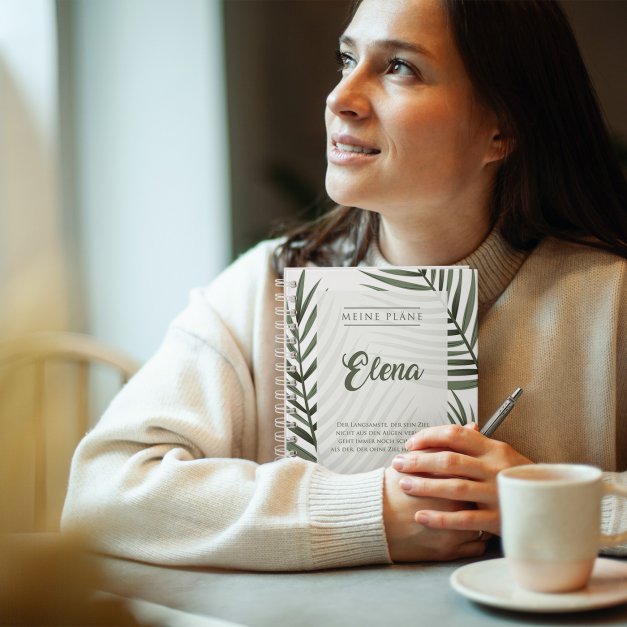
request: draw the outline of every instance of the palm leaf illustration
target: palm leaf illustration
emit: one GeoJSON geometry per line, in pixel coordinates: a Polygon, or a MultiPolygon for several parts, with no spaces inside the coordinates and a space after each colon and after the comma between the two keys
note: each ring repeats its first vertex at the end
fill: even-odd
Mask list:
{"type": "MultiPolygon", "coordinates": [[[[291,423],[288,427],[290,432],[317,450],[316,427],[314,416],[317,410],[317,405],[309,405],[316,393],[317,383],[307,384],[317,369],[317,358],[313,358],[307,367],[306,362],[317,344],[317,333],[310,334],[317,317],[317,305],[311,305],[320,280],[305,294],[305,272],[301,272],[297,285],[294,312],[286,315],[286,321],[291,327],[292,337],[286,340],[286,347],[293,357],[288,360],[290,365],[294,367],[286,372],[287,377],[286,389],[293,395],[287,399],[289,416],[301,424],[291,423]]],[[[286,445],[287,451],[293,451],[299,457],[312,461],[317,461],[316,456],[307,451],[295,442],[287,441],[286,445]]]]}
{"type": "Polygon", "coordinates": [[[310,461],[317,462],[317,458],[301,447],[294,442],[290,442],[288,445],[288,450],[296,452],[297,456],[310,461]]]}
{"type": "MultiPolygon", "coordinates": [[[[392,286],[404,289],[411,290],[425,291],[430,289],[429,287],[418,284],[382,276],[363,271],[361,272],[370,277],[392,286]]],[[[395,270],[396,271],[389,270],[386,272],[396,274],[403,273],[402,276],[407,276],[409,271],[395,270]]],[[[415,276],[413,273],[411,276],[415,276]]]]}
{"type": "MultiPolygon", "coordinates": [[[[407,270],[391,268],[381,270],[377,273],[361,270],[362,273],[379,282],[403,290],[423,291],[430,290],[439,294],[445,290],[448,296],[445,303],[448,319],[447,343],[448,353],[448,389],[452,391],[476,388],[478,384],[477,350],[478,328],[475,305],[477,294],[475,272],[471,273],[470,285],[466,294],[463,293],[462,268],[440,269],[425,269],[407,270]],[[403,279],[391,278],[395,276],[404,277],[403,279]]],[[[460,420],[465,417],[463,413],[453,415],[460,420]]],[[[375,289],[382,289],[371,285],[366,286],[375,289]]]]}
{"type": "MultiPolygon", "coordinates": [[[[447,415],[448,419],[451,424],[467,425],[469,421],[468,416],[458,395],[452,390],[452,395],[456,403],[455,407],[449,400],[448,403],[450,410],[447,415]]],[[[474,422],[474,412],[470,404],[471,416],[471,422],[474,422]]]]}

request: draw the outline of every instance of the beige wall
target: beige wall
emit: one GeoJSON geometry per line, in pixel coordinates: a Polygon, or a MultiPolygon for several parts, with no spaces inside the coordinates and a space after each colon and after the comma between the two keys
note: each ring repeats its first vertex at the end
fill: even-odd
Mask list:
{"type": "Polygon", "coordinates": [[[314,199],[324,192],[325,138],[323,119],[325,98],[338,78],[334,55],[350,4],[347,0],[224,0],[229,128],[231,145],[233,249],[237,254],[268,234],[270,225],[280,220],[292,218],[314,199]]]}
{"type": "Polygon", "coordinates": [[[627,0],[566,0],[561,3],[569,18],[599,97],[611,130],[622,137],[623,141],[627,141],[627,0]]]}

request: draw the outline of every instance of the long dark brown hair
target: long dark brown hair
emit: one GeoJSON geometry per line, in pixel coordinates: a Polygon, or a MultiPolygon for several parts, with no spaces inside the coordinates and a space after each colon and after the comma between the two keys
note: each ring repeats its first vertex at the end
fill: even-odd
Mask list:
{"type": "MultiPolygon", "coordinates": [[[[545,235],[609,251],[627,258],[627,185],[616,156],[591,82],[569,23],[558,3],[551,0],[441,0],[455,41],[478,98],[498,116],[502,133],[512,140],[513,149],[503,161],[496,176],[491,203],[492,219],[508,242],[517,249],[531,250],[545,235]]],[[[319,219],[289,231],[283,244],[275,251],[274,266],[278,273],[286,266],[302,266],[309,262],[319,265],[357,265],[378,233],[379,217],[376,213],[352,207],[337,206],[319,219]]]]}

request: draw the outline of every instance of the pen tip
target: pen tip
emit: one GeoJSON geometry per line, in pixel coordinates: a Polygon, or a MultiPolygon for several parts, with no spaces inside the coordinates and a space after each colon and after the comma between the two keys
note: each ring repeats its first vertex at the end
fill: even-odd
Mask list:
{"type": "Polygon", "coordinates": [[[522,388],[519,387],[514,390],[514,391],[511,395],[511,397],[514,401],[518,399],[521,395],[523,391],[522,388]]]}

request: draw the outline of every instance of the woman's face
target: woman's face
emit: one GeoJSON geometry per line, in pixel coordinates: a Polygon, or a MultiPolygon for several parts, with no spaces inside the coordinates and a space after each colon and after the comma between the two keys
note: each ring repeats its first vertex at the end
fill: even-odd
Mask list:
{"type": "Polygon", "coordinates": [[[399,212],[418,217],[441,211],[487,211],[487,200],[495,171],[492,163],[500,158],[495,116],[476,102],[471,84],[447,26],[445,13],[437,0],[364,0],[340,41],[339,60],[343,77],[327,99],[326,120],[328,147],[327,190],[331,198],[339,204],[377,211],[388,217],[399,212]]]}

